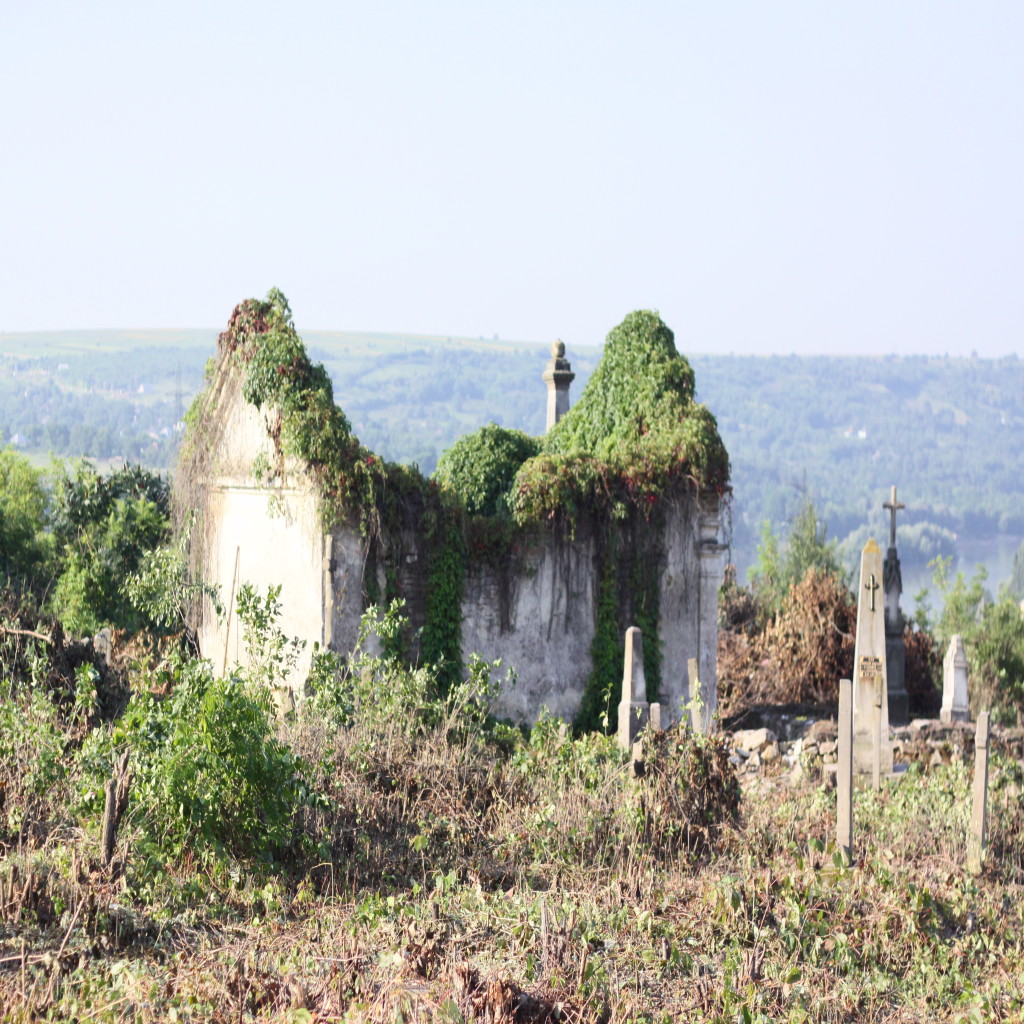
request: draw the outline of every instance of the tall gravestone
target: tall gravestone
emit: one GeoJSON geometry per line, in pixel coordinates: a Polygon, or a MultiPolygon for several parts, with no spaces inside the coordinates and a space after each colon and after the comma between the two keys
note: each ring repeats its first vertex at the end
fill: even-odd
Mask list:
{"type": "Polygon", "coordinates": [[[888,714],[890,721],[895,724],[905,724],[909,719],[909,700],[905,685],[905,669],[906,651],[904,637],[904,619],[900,606],[902,587],[901,569],[896,546],[896,511],[906,508],[904,504],[897,501],[897,488],[892,486],[890,501],[883,504],[883,508],[890,512],[890,526],[889,545],[883,568],[883,581],[885,601],[885,629],[888,714]]]}
{"type": "Polygon", "coordinates": [[[966,722],[970,721],[970,715],[968,697],[968,661],[962,637],[958,634],[953,634],[943,660],[943,694],[940,712],[940,720],[945,724],[959,721],[966,722]]]}
{"type": "Polygon", "coordinates": [[[626,750],[631,750],[638,734],[649,722],[650,706],[647,700],[643,655],[642,636],[641,629],[631,626],[626,632],[623,676],[621,700],[618,707],[618,722],[617,733],[620,746],[626,750]]]}
{"type": "Polygon", "coordinates": [[[890,740],[886,674],[886,653],[883,599],[881,595],[883,566],[880,548],[875,540],[871,538],[862,551],[858,607],[854,673],[854,770],[859,773],[890,775],[893,770],[893,754],[890,740]]]}

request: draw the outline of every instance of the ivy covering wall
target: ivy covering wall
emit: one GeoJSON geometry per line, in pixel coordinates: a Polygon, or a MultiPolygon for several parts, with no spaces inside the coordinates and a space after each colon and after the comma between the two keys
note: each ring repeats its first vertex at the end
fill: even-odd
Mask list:
{"type": "Polygon", "coordinates": [[[424,565],[422,608],[409,619],[420,631],[418,654],[445,665],[442,677],[450,682],[462,674],[461,605],[468,558],[485,559],[509,572],[514,537],[553,526],[570,538],[585,519],[596,535],[596,632],[592,650],[593,668],[578,723],[584,729],[614,722],[614,702],[609,697],[621,671],[622,634],[627,625],[639,625],[645,632],[645,667],[652,697],[659,689],[658,576],[662,553],[663,499],[695,491],[725,492],[729,463],[712,414],[694,402],[693,370],[676,349],[672,333],[653,311],[634,312],[609,334],[603,358],[578,401],[546,437],[538,439],[491,424],[457,442],[441,459],[434,479],[425,479],[417,469],[389,463],[359,444],[343,411],[334,402],[332,383],[322,365],[312,363],[296,331],[287,299],[275,288],[264,300],[248,299],[235,308],[209,372],[209,385],[190,410],[175,492],[179,508],[194,507],[217,443],[220,408],[235,387],[253,407],[270,412],[276,463],[260,467],[262,482],[272,483],[290,458],[305,470],[317,489],[324,529],[343,523],[358,526],[369,549],[363,599],[368,604],[402,595],[406,540],[413,534],[420,548],[414,561],[424,565]]]}

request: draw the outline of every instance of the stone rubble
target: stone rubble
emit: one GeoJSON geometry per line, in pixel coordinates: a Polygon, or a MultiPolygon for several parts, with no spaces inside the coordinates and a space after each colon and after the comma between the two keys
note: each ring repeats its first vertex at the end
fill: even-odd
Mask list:
{"type": "MultiPolygon", "coordinates": [[[[834,719],[812,719],[807,716],[790,717],[780,712],[772,726],[735,730],[730,737],[730,761],[742,781],[749,782],[766,771],[776,774],[795,785],[806,779],[823,784],[828,788],[834,786],[838,756],[837,725],[834,719]]],[[[908,725],[891,729],[894,758],[897,764],[920,763],[926,770],[958,761],[974,763],[975,725],[969,722],[944,723],[937,719],[915,719],[908,725]]],[[[1024,729],[992,726],[992,747],[1024,764],[1024,729]]]]}

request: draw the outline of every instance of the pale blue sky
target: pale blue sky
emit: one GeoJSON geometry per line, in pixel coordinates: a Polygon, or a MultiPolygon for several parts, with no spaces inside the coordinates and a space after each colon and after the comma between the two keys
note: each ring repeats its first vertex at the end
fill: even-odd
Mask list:
{"type": "Polygon", "coordinates": [[[300,329],[403,331],[596,344],[631,308],[656,307],[675,330],[684,352],[1007,353],[1021,348],[1024,322],[1024,4],[978,2],[565,2],[165,3],[8,0],[0,5],[0,329],[220,327],[236,301],[276,285],[290,297],[300,329]]]}

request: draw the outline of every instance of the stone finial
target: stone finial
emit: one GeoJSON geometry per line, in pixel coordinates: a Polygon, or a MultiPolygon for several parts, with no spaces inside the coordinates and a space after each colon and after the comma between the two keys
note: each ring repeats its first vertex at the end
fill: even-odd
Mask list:
{"type": "Polygon", "coordinates": [[[565,344],[560,340],[555,340],[551,346],[551,357],[542,376],[548,388],[546,430],[550,430],[569,409],[569,386],[575,377],[569,361],[565,359],[565,344]]]}
{"type": "Polygon", "coordinates": [[[623,676],[621,698],[618,709],[618,740],[623,749],[631,750],[637,735],[649,721],[650,709],[646,694],[646,682],[644,673],[642,635],[641,630],[636,627],[630,627],[626,632],[623,676]]]}
{"type": "Polygon", "coordinates": [[[940,720],[945,723],[960,721],[970,721],[970,715],[968,699],[968,661],[962,637],[958,634],[953,634],[943,660],[943,695],[940,713],[940,720]]]}

